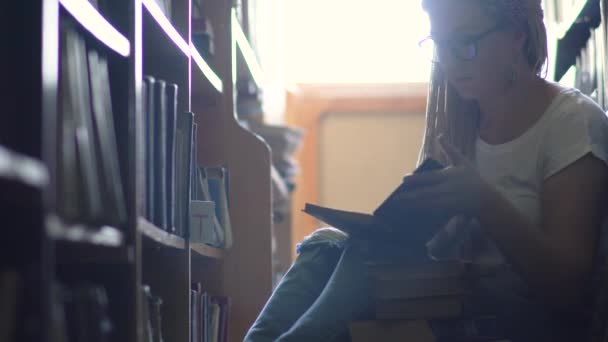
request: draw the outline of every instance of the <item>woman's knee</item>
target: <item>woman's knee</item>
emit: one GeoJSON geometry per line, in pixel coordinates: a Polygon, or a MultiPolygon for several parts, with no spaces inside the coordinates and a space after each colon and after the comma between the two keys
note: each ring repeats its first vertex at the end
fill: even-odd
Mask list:
{"type": "Polygon", "coordinates": [[[318,229],[311,234],[305,237],[296,247],[297,254],[299,255],[308,250],[322,248],[336,248],[342,250],[345,246],[349,236],[344,232],[335,228],[329,227],[318,229]]]}

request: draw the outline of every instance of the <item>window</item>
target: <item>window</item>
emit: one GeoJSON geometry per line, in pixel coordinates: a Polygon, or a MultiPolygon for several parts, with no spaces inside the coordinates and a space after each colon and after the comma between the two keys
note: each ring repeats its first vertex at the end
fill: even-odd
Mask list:
{"type": "Polygon", "coordinates": [[[430,72],[430,63],[419,50],[417,42],[429,32],[428,17],[422,9],[420,0],[285,0],[285,75],[287,83],[394,83],[427,82],[430,72]]]}

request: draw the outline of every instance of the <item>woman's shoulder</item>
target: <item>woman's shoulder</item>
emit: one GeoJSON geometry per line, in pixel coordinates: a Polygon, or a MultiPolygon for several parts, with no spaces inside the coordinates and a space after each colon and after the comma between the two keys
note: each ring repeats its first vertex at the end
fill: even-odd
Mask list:
{"type": "MultiPolygon", "coordinates": [[[[561,86],[558,93],[555,97],[553,105],[548,115],[547,125],[550,133],[552,131],[557,134],[564,133],[564,130],[571,130],[583,129],[587,130],[593,127],[597,130],[603,131],[608,135],[608,117],[602,108],[590,97],[582,93],[577,88],[570,88],[561,86]]],[[[579,131],[579,134],[584,133],[579,131]]]]}
{"type": "Polygon", "coordinates": [[[608,124],[608,118],[606,114],[599,104],[590,97],[584,94],[575,88],[567,87],[562,86],[556,99],[559,102],[552,112],[554,119],[553,121],[559,123],[567,123],[573,121],[588,121],[590,120],[599,124],[608,124]]]}
{"type": "Polygon", "coordinates": [[[544,176],[548,177],[590,152],[600,159],[608,163],[608,118],[603,110],[593,99],[574,88],[563,88],[555,99],[556,103],[548,114],[542,139],[541,148],[546,162],[544,176]]]}

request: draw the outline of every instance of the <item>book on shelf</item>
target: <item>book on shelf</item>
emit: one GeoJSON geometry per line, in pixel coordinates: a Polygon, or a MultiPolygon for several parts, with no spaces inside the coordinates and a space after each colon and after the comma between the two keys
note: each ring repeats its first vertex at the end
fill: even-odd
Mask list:
{"type": "Polygon", "coordinates": [[[209,317],[210,325],[208,340],[212,342],[219,342],[219,329],[220,309],[220,305],[211,298],[209,305],[209,317]]]}
{"type": "Polygon", "coordinates": [[[143,83],[144,104],[142,149],[144,156],[141,162],[145,170],[145,186],[142,192],[142,196],[145,203],[144,217],[160,228],[170,233],[184,237],[187,232],[188,223],[184,219],[184,203],[180,196],[187,196],[183,183],[189,168],[184,169],[184,163],[190,165],[192,137],[192,133],[188,132],[193,124],[193,119],[188,120],[182,116],[192,116],[192,113],[178,113],[178,85],[147,75],[143,83]],[[188,139],[185,143],[182,139],[188,139]]]}
{"type": "Polygon", "coordinates": [[[168,230],[167,213],[166,176],[168,171],[167,156],[167,136],[168,132],[167,119],[167,105],[166,82],[163,80],[157,79],[154,86],[154,115],[153,119],[154,123],[153,142],[153,152],[155,155],[155,163],[154,167],[157,174],[154,178],[155,210],[153,213],[153,223],[163,229],[168,230]]]}
{"type": "MultiPolygon", "coordinates": [[[[344,231],[354,236],[370,239],[381,239],[388,240],[387,237],[394,240],[400,238],[406,239],[411,244],[407,247],[425,249],[424,245],[436,232],[439,227],[446,222],[448,218],[416,209],[403,208],[395,199],[398,194],[408,191],[407,186],[401,183],[379,206],[372,214],[353,212],[324,207],[307,203],[303,211],[308,214],[336,228],[344,231]]],[[[432,159],[426,159],[413,173],[426,172],[443,168],[440,163],[432,159]]]]}
{"type": "Polygon", "coordinates": [[[109,223],[118,227],[127,220],[125,199],[121,182],[120,168],[118,158],[118,151],[113,116],[108,64],[106,57],[102,55],[93,49],[89,49],[88,56],[91,94],[95,132],[95,144],[97,148],[98,164],[102,166],[100,170],[102,175],[102,196],[103,202],[107,207],[109,223]]]}
{"type": "Polygon", "coordinates": [[[61,21],[60,33],[61,57],[61,101],[60,116],[61,141],[59,155],[61,159],[59,174],[60,193],[59,206],[60,212],[67,220],[77,220],[96,221],[100,219],[102,211],[102,205],[98,195],[100,191],[97,162],[93,142],[89,90],[89,83],[86,56],[86,47],[84,38],[71,21],[61,21]]]}
{"type": "MultiPolygon", "coordinates": [[[[214,246],[221,246],[221,240],[217,231],[221,231],[221,226],[217,212],[214,211],[212,219],[213,225],[205,225],[201,234],[201,242],[214,246]]],[[[193,199],[209,202],[213,202],[215,207],[217,205],[211,198],[205,170],[198,167],[196,171],[197,179],[196,183],[197,185],[195,193],[199,196],[193,199]]]]}
{"type": "Polygon", "coordinates": [[[211,296],[209,300],[214,309],[213,317],[213,326],[212,331],[214,332],[210,341],[217,342],[224,342],[228,341],[228,316],[230,312],[230,297],[222,296],[211,296]]]}
{"type": "Polygon", "coordinates": [[[233,243],[232,230],[230,218],[229,201],[229,173],[226,168],[217,166],[198,166],[198,188],[197,193],[201,194],[200,200],[207,201],[211,201],[215,203],[215,210],[214,227],[211,228],[205,240],[206,243],[217,247],[226,248],[231,248],[233,243]]]}
{"type": "Polygon", "coordinates": [[[146,204],[145,216],[150,222],[154,221],[153,213],[155,212],[155,201],[154,182],[156,174],[155,167],[155,160],[156,156],[154,152],[155,113],[154,96],[154,92],[156,79],[150,75],[144,76],[143,89],[143,109],[144,144],[142,145],[144,148],[145,161],[144,165],[145,169],[145,188],[142,189],[144,194],[143,196],[146,204]]]}
{"type": "Polygon", "coordinates": [[[142,300],[142,319],[144,326],[144,342],[163,342],[161,323],[162,323],[161,314],[162,302],[161,298],[153,295],[149,286],[147,285],[141,285],[142,300]]]}
{"type": "Polygon", "coordinates": [[[201,341],[200,331],[201,319],[199,314],[200,312],[200,304],[199,302],[200,298],[198,290],[190,290],[190,330],[191,342],[197,342],[201,341]]]}
{"type": "Polygon", "coordinates": [[[153,340],[152,325],[150,313],[150,307],[149,309],[148,299],[150,295],[150,287],[147,285],[142,285],[141,288],[142,304],[141,313],[144,332],[143,336],[144,342],[150,342],[153,340]]]}
{"type": "Polygon", "coordinates": [[[193,283],[191,287],[191,322],[192,320],[191,330],[192,342],[224,342],[228,341],[228,320],[231,302],[230,298],[225,296],[212,295],[202,289],[201,283],[193,283]]]}
{"type": "Polygon", "coordinates": [[[223,167],[204,167],[205,173],[202,175],[206,176],[206,180],[208,185],[210,198],[208,198],[216,203],[216,212],[221,228],[223,239],[222,247],[227,248],[231,248],[233,243],[232,230],[230,217],[229,200],[229,172],[227,168],[223,167]]]}
{"type": "Polygon", "coordinates": [[[88,45],[82,33],[70,20],[62,20],[60,27],[61,65],[60,72],[60,109],[58,114],[57,187],[58,198],[57,211],[65,220],[83,222],[98,226],[104,225],[121,226],[126,222],[126,204],[120,171],[119,151],[117,145],[118,138],[114,120],[110,87],[109,67],[105,56],[92,45],[88,45]]]}
{"type": "Polygon", "coordinates": [[[104,342],[112,340],[115,331],[114,326],[109,314],[109,309],[108,296],[106,290],[103,286],[97,284],[83,283],[68,285],[54,284],[52,322],[55,326],[51,327],[53,341],[87,342],[94,341],[104,342]]]}
{"type": "MultiPolygon", "coordinates": [[[[185,204],[190,208],[189,202],[191,204],[193,200],[196,200],[198,171],[197,168],[197,157],[198,149],[197,151],[198,139],[198,127],[197,123],[193,121],[192,128],[192,137],[190,143],[190,167],[188,175],[189,181],[189,189],[186,189],[187,194],[184,194],[185,204]]],[[[187,224],[191,225],[191,212],[189,211],[186,213],[188,220],[187,224]]],[[[183,229],[189,234],[190,230],[190,226],[188,226],[183,229]]]]}
{"type": "Polygon", "coordinates": [[[176,125],[176,181],[176,224],[180,233],[184,235],[188,234],[190,227],[190,214],[191,184],[193,182],[191,175],[193,152],[193,145],[195,141],[194,130],[194,115],[190,112],[178,113],[176,125]]]}
{"type": "Polygon", "coordinates": [[[167,94],[167,126],[166,163],[167,167],[166,180],[166,184],[167,220],[170,231],[179,235],[183,235],[182,232],[177,230],[178,228],[175,221],[176,216],[174,211],[176,205],[175,201],[176,195],[176,176],[175,172],[176,162],[176,149],[175,145],[176,139],[177,115],[177,104],[178,86],[175,84],[167,84],[166,88],[167,94]]]}
{"type": "Polygon", "coordinates": [[[152,338],[151,342],[163,342],[162,324],[162,320],[161,311],[163,302],[161,298],[156,296],[150,295],[148,298],[148,302],[152,332],[152,338]]]}

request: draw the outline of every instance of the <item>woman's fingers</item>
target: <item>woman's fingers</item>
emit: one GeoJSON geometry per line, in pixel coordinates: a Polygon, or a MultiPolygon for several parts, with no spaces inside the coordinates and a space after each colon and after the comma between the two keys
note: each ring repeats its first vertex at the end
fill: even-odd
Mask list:
{"type": "Polygon", "coordinates": [[[413,174],[403,177],[403,184],[407,190],[404,192],[409,192],[410,189],[414,189],[418,187],[422,187],[431,186],[440,183],[445,180],[445,176],[443,172],[439,171],[429,171],[429,172],[417,174],[413,174]]]}
{"type": "Polygon", "coordinates": [[[444,190],[441,183],[438,184],[428,185],[422,188],[403,191],[395,196],[395,200],[402,202],[418,202],[426,200],[430,198],[435,198],[442,194],[444,190]]]}

